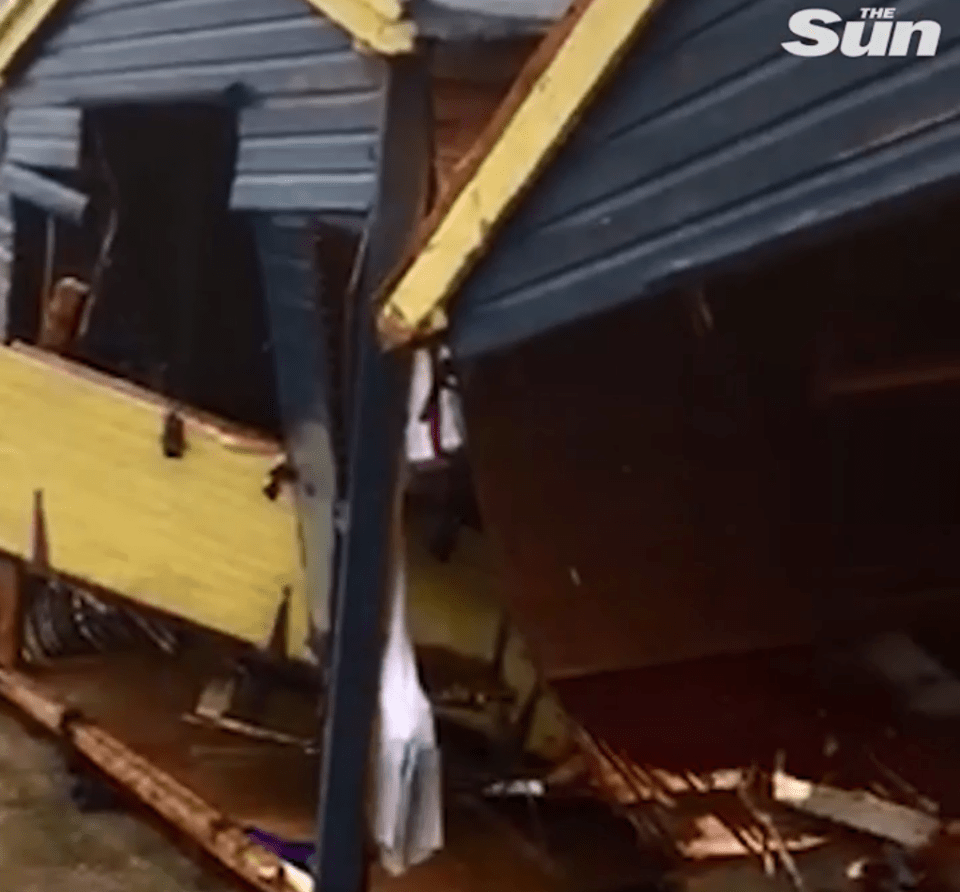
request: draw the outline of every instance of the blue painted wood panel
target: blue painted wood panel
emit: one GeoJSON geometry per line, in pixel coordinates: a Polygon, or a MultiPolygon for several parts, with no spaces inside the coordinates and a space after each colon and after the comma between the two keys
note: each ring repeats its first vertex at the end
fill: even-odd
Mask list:
{"type": "Polygon", "coordinates": [[[346,34],[313,11],[303,0],[80,0],[69,6],[46,38],[16,71],[8,94],[12,113],[8,131],[10,160],[35,167],[73,167],[78,162],[79,124],[75,144],[54,118],[62,110],[76,112],[83,107],[115,103],[203,100],[239,102],[240,143],[232,203],[239,210],[368,212],[374,195],[386,63],[356,52],[346,34]],[[31,129],[16,129],[17,121],[29,123],[31,129]]]}
{"type": "MultiPolygon", "coordinates": [[[[462,356],[497,349],[632,300],[691,282],[743,255],[800,233],[810,233],[874,207],[960,176],[960,6],[951,0],[907,0],[896,7],[898,20],[934,20],[943,26],[939,51],[935,57],[796,57],[782,50],[791,14],[807,5],[793,0],[690,0],[664,7],[551,166],[531,190],[460,293],[453,320],[453,339],[462,356]]],[[[835,0],[824,5],[849,20],[860,19],[859,2],[835,0]]]]}
{"type": "Polygon", "coordinates": [[[79,165],[82,131],[82,116],[79,109],[67,107],[13,108],[6,119],[6,160],[34,167],[72,169],[79,165]]]}
{"type": "Polygon", "coordinates": [[[9,297],[12,278],[14,249],[14,223],[12,202],[6,195],[0,194],[0,341],[8,337],[9,297]]]}

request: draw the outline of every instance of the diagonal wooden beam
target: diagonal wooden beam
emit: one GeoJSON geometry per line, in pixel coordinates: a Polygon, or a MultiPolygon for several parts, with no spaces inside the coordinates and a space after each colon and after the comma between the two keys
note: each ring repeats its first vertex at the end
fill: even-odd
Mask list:
{"type": "Polygon", "coordinates": [[[380,338],[385,347],[396,347],[444,325],[443,309],[491,243],[494,234],[520,198],[546,166],[649,17],[658,0],[581,0],[543,41],[462,166],[460,174],[422,228],[406,258],[381,293],[380,338]]]}
{"type": "Polygon", "coordinates": [[[414,23],[403,18],[403,8],[394,0],[306,0],[312,7],[348,32],[357,43],[375,52],[389,56],[408,53],[414,51],[416,34],[414,23]]]}
{"type": "Polygon", "coordinates": [[[0,15],[0,71],[4,76],[16,56],[63,0],[12,0],[0,15]]]}

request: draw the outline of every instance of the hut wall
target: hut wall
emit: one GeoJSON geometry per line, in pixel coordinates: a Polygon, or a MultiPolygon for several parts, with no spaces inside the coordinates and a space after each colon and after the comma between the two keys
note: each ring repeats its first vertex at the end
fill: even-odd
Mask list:
{"type": "Polygon", "coordinates": [[[9,156],[41,167],[70,168],[77,164],[80,135],[78,108],[91,105],[223,98],[226,93],[239,105],[240,145],[231,204],[237,209],[367,211],[372,200],[375,182],[385,63],[354,51],[347,35],[310,10],[301,0],[84,0],[61,16],[35,56],[13,80],[8,99],[10,107],[9,156]]]}
{"type": "MultiPolygon", "coordinates": [[[[457,353],[474,355],[536,336],[548,329],[698,280],[773,243],[829,228],[838,222],[960,175],[960,119],[957,112],[959,5],[942,0],[897,9],[899,23],[928,19],[943,28],[936,56],[918,58],[916,36],[908,56],[846,56],[838,52],[815,59],[791,56],[780,44],[791,39],[787,24],[798,6],[789,0],[749,3],[738,0],[694,0],[663,5],[625,59],[621,68],[501,232],[492,249],[458,295],[453,331],[457,353]]],[[[859,3],[838,0],[828,6],[849,21],[860,20],[859,3]]]]}
{"type": "Polygon", "coordinates": [[[535,43],[528,39],[511,39],[480,46],[468,44],[442,46],[435,55],[432,66],[434,124],[435,128],[435,174],[438,193],[442,193],[455,174],[458,166],[481,135],[498,107],[505,97],[535,43]]]}

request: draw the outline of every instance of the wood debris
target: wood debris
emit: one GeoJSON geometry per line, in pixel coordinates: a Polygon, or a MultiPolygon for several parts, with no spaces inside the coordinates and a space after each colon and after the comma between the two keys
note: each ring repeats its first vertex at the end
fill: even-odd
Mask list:
{"type": "Polygon", "coordinates": [[[202,714],[195,714],[187,713],[182,716],[183,721],[192,724],[203,725],[229,733],[250,738],[267,743],[300,748],[307,752],[318,752],[317,742],[280,732],[224,715],[202,714]]]}
{"type": "Polygon", "coordinates": [[[862,832],[894,842],[909,850],[919,850],[929,845],[941,829],[941,823],[937,818],[915,809],[882,799],[866,791],[849,791],[799,779],[778,771],[773,777],[773,794],[776,801],[810,814],[862,832]]]}

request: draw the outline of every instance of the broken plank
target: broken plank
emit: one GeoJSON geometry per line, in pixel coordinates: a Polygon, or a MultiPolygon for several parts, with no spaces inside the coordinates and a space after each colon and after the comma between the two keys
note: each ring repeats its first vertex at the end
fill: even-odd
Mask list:
{"type": "Polygon", "coordinates": [[[814,783],[777,772],[773,779],[773,791],[775,800],[798,810],[897,843],[905,848],[915,850],[927,846],[942,827],[939,820],[914,809],[881,799],[864,791],[849,791],[814,783]]]}

